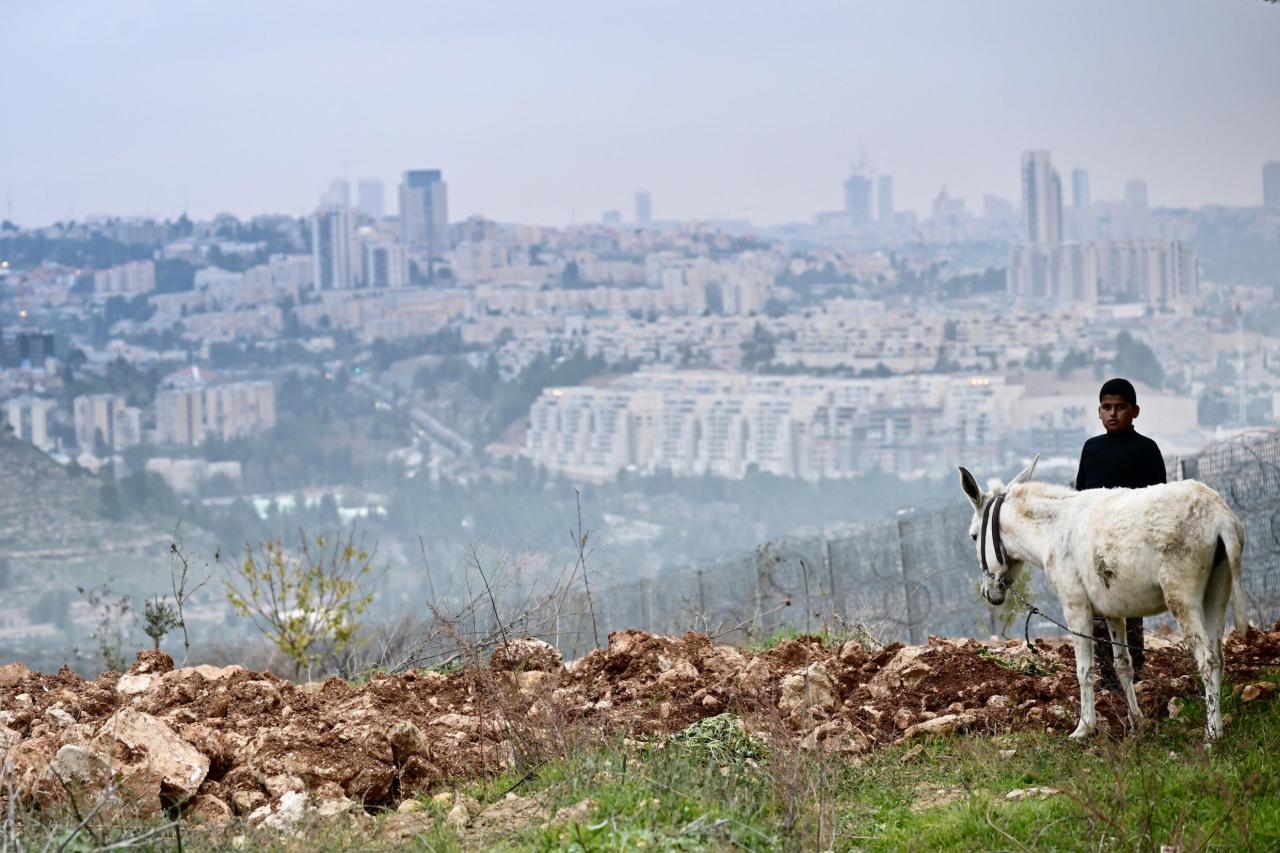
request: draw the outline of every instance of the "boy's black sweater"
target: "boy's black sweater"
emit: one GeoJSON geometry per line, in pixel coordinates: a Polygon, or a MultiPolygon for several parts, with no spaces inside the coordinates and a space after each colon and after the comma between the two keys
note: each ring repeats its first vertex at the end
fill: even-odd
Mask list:
{"type": "Polygon", "coordinates": [[[1163,457],[1155,441],[1130,429],[1121,432],[1104,434],[1088,439],[1083,448],[1075,488],[1079,491],[1097,488],[1139,488],[1166,483],[1166,472],[1163,457]]]}

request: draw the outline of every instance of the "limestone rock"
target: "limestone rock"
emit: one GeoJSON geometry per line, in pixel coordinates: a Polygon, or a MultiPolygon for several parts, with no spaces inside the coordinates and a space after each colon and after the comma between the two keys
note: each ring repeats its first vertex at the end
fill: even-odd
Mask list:
{"type": "Polygon", "coordinates": [[[1006,795],[1006,799],[1010,801],[1014,801],[1033,798],[1040,799],[1060,793],[1058,789],[1040,786],[1034,786],[1027,788],[1017,788],[1010,791],[1006,795]]]}
{"type": "Polygon", "coordinates": [[[905,730],[902,737],[903,741],[912,739],[961,731],[973,724],[976,718],[969,714],[946,714],[912,725],[905,730]]]}
{"type": "Polygon", "coordinates": [[[303,821],[307,812],[307,795],[303,792],[290,791],[285,793],[274,810],[262,819],[262,824],[264,828],[280,831],[286,831],[293,828],[303,821]]]}
{"type": "Polygon", "coordinates": [[[470,815],[465,805],[461,803],[457,803],[451,808],[444,820],[445,825],[457,831],[465,829],[470,820],[470,815]]]}
{"type": "Polygon", "coordinates": [[[219,667],[203,664],[175,671],[178,673],[198,675],[208,681],[216,681],[225,679],[244,671],[244,667],[235,664],[219,667]]]}
{"type": "Polygon", "coordinates": [[[156,649],[146,649],[139,652],[134,663],[127,669],[127,674],[144,674],[148,673],[163,674],[173,670],[173,662],[171,657],[163,651],[156,649]]]}
{"type": "Polygon", "coordinates": [[[24,664],[20,662],[8,663],[0,666],[0,687],[12,687],[19,683],[31,674],[31,670],[24,664]]]}
{"type": "Polygon", "coordinates": [[[45,712],[45,717],[55,728],[67,728],[75,725],[76,721],[72,715],[59,704],[49,707],[45,712]]]}
{"type": "Polygon", "coordinates": [[[814,709],[829,711],[836,707],[838,700],[834,683],[824,664],[818,662],[786,675],[780,683],[779,710],[789,714],[795,714],[814,709]]]}
{"type": "Polygon", "coordinates": [[[538,670],[509,672],[513,684],[522,695],[528,696],[538,693],[548,681],[554,677],[552,673],[538,670]]]}
{"type": "Polygon", "coordinates": [[[550,822],[551,826],[573,823],[586,823],[597,804],[593,799],[584,799],[572,805],[559,809],[550,822]]]}
{"type": "Polygon", "coordinates": [[[658,662],[660,671],[656,683],[669,686],[695,680],[698,676],[698,671],[693,664],[682,658],[670,658],[665,655],[658,655],[658,662]]]}
{"type": "Polygon", "coordinates": [[[72,744],[66,744],[60,748],[48,766],[49,775],[55,780],[61,779],[66,784],[96,788],[105,787],[111,779],[112,773],[110,765],[101,755],[86,747],[72,744]]]}
{"type": "Polygon", "coordinates": [[[887,689],[886,698],[893,691],[903,687],[912,688],[918,687],[933,671],[931,666],[921,658],[930,652],[929,647],[907,646],[899,650],[895,655],[871,680],[868,685],[876,696],[875,687],[887,689]]]}
{"type": "Polygon", "coordinates": [[[155,675],[144,673],[122,675],[116,684],[116,692],[123,696],[134,696],[145,692],[150,689],[157,679],[155,675]]]}
{"type": "Polygon", "coordinates": [[[267,796],[260,791],[255,789],[235,791],[232,795],[231,802],[236,814],[243,815],[250,815],[267,803],[267,796]]]}
{"type": "Polygon", "coordinates": [[[494,670],[513,672],[539,671],[544,672],[559,672],[563,666],[562,656],[558,649],[544,641],[533,637],[523,637],[510,640],[499,645],[491,656],[490,665],[494,670]]]}
{"type": "Polygon", "coordinates": [[[209,770],[209,759],[182,739],[159,718],[128,708],[122,708],[114,713],[103,725],[91,746],[104,757],[124,776],[125,785],[144,801],[144,806],[160,807],[159,796],[161,792],[178,799],[188,799],[194,796],[209,770]],[[131,779],[137,785],[129,785],[131,779]]]}
{"type": "Polygon", "coordinates": [[[421,730],[413,722],[406,720],[401,720],[393,725],[388,732],[387,737],[393,751],[394,760],[398,763],[402,763],[411,756],[418,755],[428,755],[430,751],[428,740],[421,730]]]}
{"type": "Polygon", "coordinates": [[[270,797],[277,799],[282,799],[286,793],[305,791],[305,785],[302,779],[294,775],[281,773],[270,776],[264,780],[264,784],[270,797]]]}
{"type": "Polygon", "coordinates": [[[184,816],[188,819],[219,825],[229,823],[232,818],[232,809],[223,799],[207,794],[196,797],[184,816]]]}
{"type": "Polygon", "coordinates": [[[11,748],[17,745],[22,739],[22,735],[15,731],[4,726],[0,726],[0,754],[6,753],[11,748]]]}

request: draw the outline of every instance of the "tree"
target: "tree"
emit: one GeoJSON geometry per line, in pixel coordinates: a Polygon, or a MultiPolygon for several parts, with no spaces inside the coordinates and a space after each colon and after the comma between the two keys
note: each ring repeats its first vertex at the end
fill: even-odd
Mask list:
{"type": "Polygon", "coordinates": [[[156,293],[167,293],[186,292],[194,289],[195,268],[189,262],[179,259],[160,259],[155,262],[156,288],[156,293]]]}
{"type": "Polygon", "coordinates": [[[161,639],[174,628],[179,626],[180,622],[176,609],[161,597],[145,600],[144,607],[144,633],[153,640],[155,650],[159,651],[161,639]]]}
{"type": "Polygon", "coordinates": [[[575,260],[570,260],[565,266],[562,273],[562,280],[563,284],[569,287],[574,287],[580,283],[580,275],[579,266],[575,260]]]}
{"type": "Polygon", "coordinates": [[[372,554],[356,543],[353,531],[346,539],[301,535],[297,553],[289,554],[281,540],[265,540],[256,547],[246,543],[244,561],[233,569],[233,579],[225,582],[228,601],[240,615],[249,619],[295,666],[295,677],[301,670],[342,654],[351,644],[358,628],[357,617],[366,611],[374,596],[361,590],[360,581],[370,574],[372,554]]]}
{"type": "Polygon", "coordinates": [[[1123,331],[1118,334],[1115,342],[1116,354],[1113,367],[1116,373],[1141,382],[1157,389],[1163,386],[1163,369],[1151,348],[1146,344],[1137,340],[1127,331],[1123,331]]]}
{"type": "Polygon", "coordinates": [[[754,327],[750,338],[742,342],[741,349],[743,354],[741,365],[744,370],[753,370],[759,366],[769,364],[776,355],[776,337],[770,332],[757,322],[754,327]]]}

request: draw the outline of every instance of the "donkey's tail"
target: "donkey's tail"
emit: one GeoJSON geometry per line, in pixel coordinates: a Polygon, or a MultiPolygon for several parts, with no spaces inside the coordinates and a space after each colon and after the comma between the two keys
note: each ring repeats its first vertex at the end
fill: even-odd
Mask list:
{"type": "Polygon", "coordinates": [[[1241,567],[1244,542],[1244,526],[1233,513],[1229,521],[1220,532],[1214,559],[1215,566],[1219,565],[1225,560],[1230,571],[1232,590],[1231,598],[1234,626],[1237,631],[1244,632],[1248,627],[1246,607],[1247,603],[1242,581],[1241,567]]]}

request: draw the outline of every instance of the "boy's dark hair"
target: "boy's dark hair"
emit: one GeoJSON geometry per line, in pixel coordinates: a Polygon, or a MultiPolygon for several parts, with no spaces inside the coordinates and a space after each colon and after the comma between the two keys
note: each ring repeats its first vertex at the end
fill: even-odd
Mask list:
{"type": "Polygon", "coordinates": [[[1104,397],[1110,395],[1119,396],[1131,405],[1137,406],[1136,391],[1131,382],[1122,378],[1111,378],[1102,385],[1099,394],[1099,402],[1104,397]]]}

